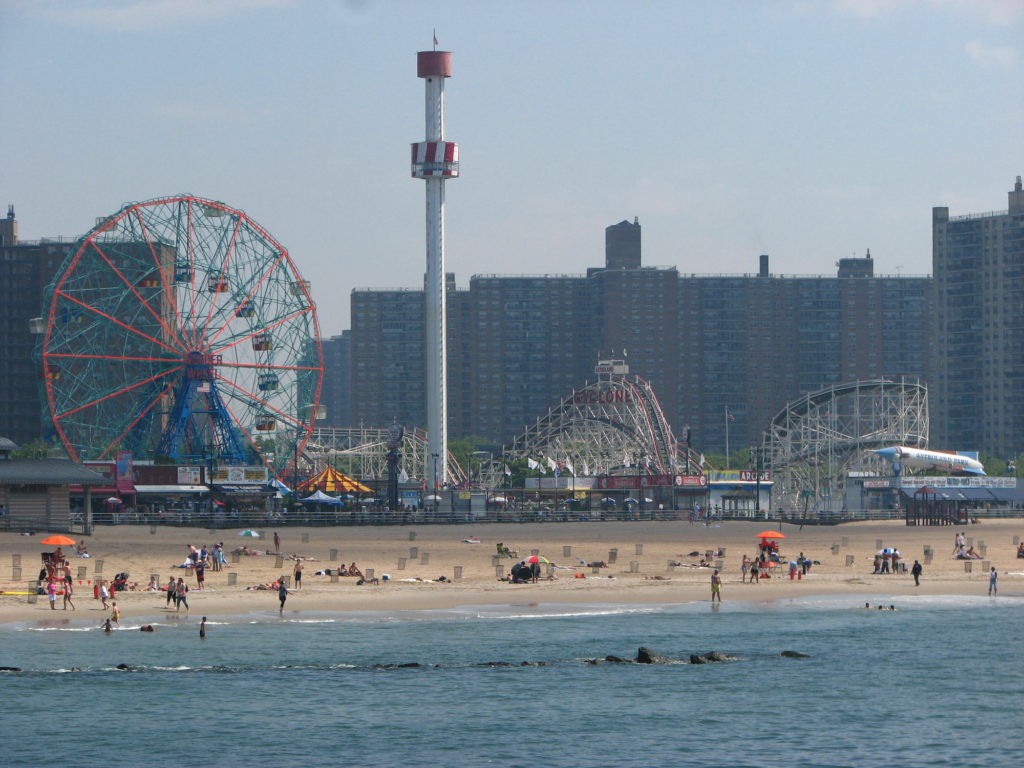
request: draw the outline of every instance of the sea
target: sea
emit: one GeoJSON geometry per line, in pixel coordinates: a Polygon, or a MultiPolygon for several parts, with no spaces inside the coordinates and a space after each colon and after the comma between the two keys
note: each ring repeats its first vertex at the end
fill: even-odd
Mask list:
{"type": "Polygon", "coordinates": [[[1024,597],[876,596],[810,597],[760,602],[690,603],[648,606],[514,603],[440,610],[339,614],[275,611],[239,616],[209,617],[206,638],[198,637],[199,615],[134,617],[113,633],[103,633],[94,618],[54,618],[0,626],[0,665],[22,669],[0,673],[1,764],[5,766],[304,766],[466,766],[606,768],[620,766],[744,766],[767,768],[863,766],[1021,766],[1024,762],[1024,597]],[[633,659],[641,645],[680,662],[652,665],[603,661],[608,655],[633,659]],[[691,655],[710,651],[726,653],[735,660],[701,665],[686,663],[691,655]],[[781,651],[795,651],[807,657],[783,657],[781,651]],[[155,633],[137,631],[150,622],[155,633]]]}

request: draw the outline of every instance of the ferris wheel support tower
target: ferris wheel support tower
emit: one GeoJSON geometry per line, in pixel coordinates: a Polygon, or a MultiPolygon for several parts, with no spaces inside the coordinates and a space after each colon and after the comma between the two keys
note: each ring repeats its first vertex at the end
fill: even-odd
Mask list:
{"type": "Polygon", "coordinates": [[[417,53],[418,77],[425,79],[425,141],[412,144],[412,176],[426,181],[426,272],[425,287],[426,385],[428,446],[424,478],[431,478],[435,487],[447,483],[447,389],[446,352],[446,302],[444,248],[444,187],[446,180],[459,176],[458,144],[444,140],[444,80],[452,75],[451,52],[432,50],[417,53]]]}

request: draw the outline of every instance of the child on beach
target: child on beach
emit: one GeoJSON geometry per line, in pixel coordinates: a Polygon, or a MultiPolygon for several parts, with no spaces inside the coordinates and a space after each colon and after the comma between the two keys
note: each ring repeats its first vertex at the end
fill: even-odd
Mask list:
{"type": "Polygon", "coordinates": [[[106,580],[102,580],[99,587],[100,593],[100,598],[102,603],[102,607],[105,611],[109,607],[107,601],[110,597],[110,593],[107,584],[106,580]]]}
{"type": "Polygon", "coordinates": [[[55,610],[55,603],[57,591],[57,587],[56,582],[52,579],[48,580],[46,589],[51,610],[55,610]]]}
{"type": "Polygon", "coordinates": [[[63,599],[63,609],[66,611],[69,604],[71,605],[72,610],[76,610],[75,606],[72,600],[73,590],[72,584],[70,582],[65,585],[65,589],[63,599]]]}
{"type": "Polygon", "coordinates": [[[111,619],[114,623],[119,625],[119,621],[121,616],[121,612],[115,600],[112,604],[112,610],[111,619]]]}

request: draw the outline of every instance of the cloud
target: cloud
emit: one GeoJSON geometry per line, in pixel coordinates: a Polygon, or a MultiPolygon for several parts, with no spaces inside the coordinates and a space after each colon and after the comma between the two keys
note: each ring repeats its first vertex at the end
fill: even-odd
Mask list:
{"type": "Polygon", "coordinates": [[[1008,47],[988,46],[978,41],[970,41],[965,46],[965,51],[972,59],[986,67],[1004,69],[1009,69],[1015,66],[1018,54],[1016,49],[1008,47]]]}
{"type": "Polygon", "coordinates": [[[100,2],[72,4],[60,3],[41,3],[31,8],[53,22],[67,26],[93,28],[121,31],[142,31],[210,21],[238,15],[244,15],[252,11],[289,5],[294,0],[100,0],[100,2]]]}

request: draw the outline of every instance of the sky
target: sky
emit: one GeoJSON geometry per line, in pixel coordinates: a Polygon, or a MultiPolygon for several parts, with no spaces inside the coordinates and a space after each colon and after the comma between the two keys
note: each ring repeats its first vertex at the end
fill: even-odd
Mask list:
{"type": "Polygon", "coordinates": [[[460,143],[462,177],[446,184],[446,268],[464,289],[473,274],[580,274],[604,261],[604,227],[640,217],[644,263],[699,274],[756,273],[759,253],[769,254],[774,274],[834,274],[837,259],[872,251],[876,274],[928,274],[931,270],[931,206],[948,206],[952,215],[1005,209],[1015,176],[1024,173],[1024,3],[1020,0],[503,0],[0,0],[1,146],[0,203],[14,203],[22,239],[78,236],[126,203],[187,192],[244,210],[286,247],[312,288],[323,337],[349,329],[349,297],[353,288],[420,288],[425,267],[424,183],[409,176],[409,145],[424,138],[424,86],[416,74],[415,53],[433,46],[453,52],[453,77],[446,82],[446,139],[460,143]]]}

